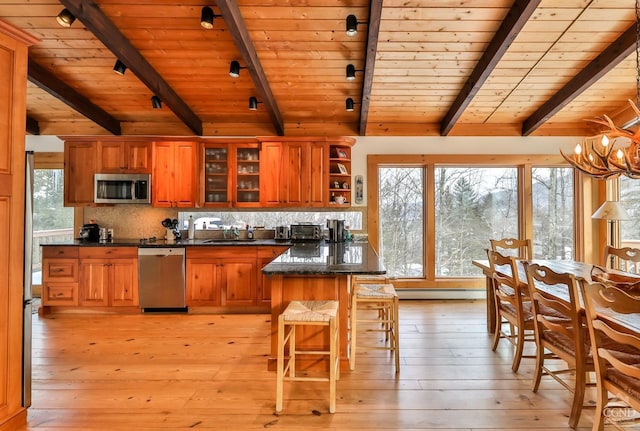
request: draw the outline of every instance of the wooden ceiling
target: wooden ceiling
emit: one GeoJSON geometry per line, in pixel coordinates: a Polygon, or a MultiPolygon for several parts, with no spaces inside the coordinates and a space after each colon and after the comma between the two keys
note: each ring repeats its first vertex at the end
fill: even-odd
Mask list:
{"type": "Polygon", "coordinates": [[[30,49],[29,84],[27,91],[27,128],[30,133],[48,135],[116,134],[232,136],[261,135],[398,135],[505,135],[581,135],[595,133],[584,119],[607,113],[621,124],[633,116],[626,99],[636,99],[636,17],[634,0],[277,0],[0,0],[0,18],[25,30],[42,40],[30,49]],[[65,6],[78,18],[69,29],[58,26],[55,17],[65,6]],[[202,7],[210,6],[216,15],[212,30],[199,26],[202,7]],[[360,23],[355,37],[345,35],[346,17],[353,13],[360,23]],[[238,78],[229,77],[229,65],[235,59],[243,67],[238,78]],[[122,77],[111,70],[119,57],[129,68],[122,77]],[[349,63],[357,69],[355,81],[346,81],[344,71],[349,63]],[[162,101],[162,109],[152,109],[150,98],[156,93],[162,101]],[[350,97],[356,102],[354,112],[346,112],[345,100],[350,97]],[[258,98],[258,110],[248,110],[250,96],[258,98]]]}

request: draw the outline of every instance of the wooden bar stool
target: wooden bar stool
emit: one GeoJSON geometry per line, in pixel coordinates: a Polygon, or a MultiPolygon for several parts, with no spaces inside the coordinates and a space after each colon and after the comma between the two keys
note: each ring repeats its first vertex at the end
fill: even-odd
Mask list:
{"type": "Polygon", "coordinates": [[[339,321],[338,316],[339,302],[331,300],[321,301],[291,301],[284,311],[278,316],[278,344],[277,367],[276,412],[280,412],[283,407],[283,384],[285,380],[294,381],[329,381],[329,412],[334,414],[336,402],[336,382],[339,378],[340,359],[339,352],[339,321]],[[304,325],[326,326],[329,331],[329,350],[300,350],[296,348],[296,327],[304,325]],[[313,355],[329,355],[329,375],[324,377],[296,376],[296,354],[313,355]],[[285,360],[285,347],[288,342],[288,359],[285,360]]]}
{"type": "Polygon", "coordinates": [[[358,323],[377,323],[381,324],[381,329],[375,329],[367,328],[368,331],[385,332],[385,344],[376,346],[370,345],[358,347],[369,349],[379,349],[392,351],[395,356],[395,369],[397,374],[400,368],[399,353],[399,317],[398,308],[399,298],[392,283],[358,283],[353,286],[350,319],[350,350],[349,361],[351,370],[355,369],[356,360],[358,323]],[[377,318],[359,318],[357,313],[368,310],[377,311],[377,318]]]}

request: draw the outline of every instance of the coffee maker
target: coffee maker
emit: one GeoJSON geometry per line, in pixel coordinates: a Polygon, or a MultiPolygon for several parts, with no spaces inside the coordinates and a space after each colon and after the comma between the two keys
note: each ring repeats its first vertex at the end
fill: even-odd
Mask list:
{"type": "Polygon", "coordinates": [[[329,219],[327,221],[327,226],[329,233],[328,238],[328,242],[344,242],[346,238],[345,225],[345,220],[329,219]]]}
{"type": "Polygon", "coordinates": [[[100,228],[98,224],[94,223],[89,223],[82,226],[80,230],[79,235],[80,240],[88,242],[98,242],[100,238],[100,228]]]}

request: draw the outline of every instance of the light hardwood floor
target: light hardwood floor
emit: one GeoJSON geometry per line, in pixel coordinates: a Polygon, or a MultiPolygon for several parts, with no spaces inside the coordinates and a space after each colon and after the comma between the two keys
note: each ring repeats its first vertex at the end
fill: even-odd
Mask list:
{"type": "MultiPolygon", "coordinates": [[[[266,362],[269,346],[269,315],[56,315],[48,317],[34,316],[33,403],[28,413],[28,426],[21,431],[166,430],[241,430],[252,429],[297,430],[320,429],[358,430],[567,430],[570,393],[550,379],[545,379],[537,395],[529,389],[534,360],[524,358],[518,374],[511,373],[512,348],[503,340],[496,353],[490,350],[491,339],[486,330],[484,301],[423,301],[400,302],[401,372],[396,376],[391,356],[385,351],[360,352],[356,371],[342,373],[338,386],[337,413],[328,414],[327,383],[285,383],[284,411],[275,416],[275,373],[267,370],[266,362]]],[[[591,430],[593,409],[585,409],[578,430],[591,430]]],[[[593,401],[595,393],[588,389],[586,400],[593,401]]]]}

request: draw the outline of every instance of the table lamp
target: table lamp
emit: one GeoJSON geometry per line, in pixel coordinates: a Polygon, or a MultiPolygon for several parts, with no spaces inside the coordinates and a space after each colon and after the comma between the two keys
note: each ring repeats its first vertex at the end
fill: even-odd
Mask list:
{"type": "Polygon", "coordinates": [[[626,211],[619,201],[606,201],[593,213],[592,218],[595,219],[607,220],[609,224],[609,239],[608,244],[612,246],[617,247],[616,241],[614,224],[616,221],[629,219],[628,213],[626,211]]]}

